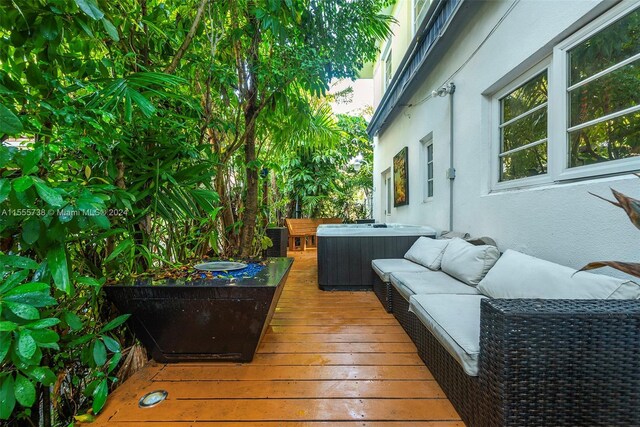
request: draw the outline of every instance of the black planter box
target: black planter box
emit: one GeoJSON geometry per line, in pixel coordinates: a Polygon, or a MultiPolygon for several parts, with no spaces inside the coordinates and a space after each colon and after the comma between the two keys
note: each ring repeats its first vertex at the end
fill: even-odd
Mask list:
{"type": "Polygon", "coordinates": [[[178,283],[174,281],[145,282],[134,285],[110,285],[104,287],[107,297],[121,313],[133,314],[129,320],[137,337],[155,360],[162,363],[192,361],[227,361],[250,362],[269,324],[293,262],[293,258],[268,258],[266,267],[253,278],[239,279],[233,282],[227,279],[198,280],[186,283],[178,283]]]}

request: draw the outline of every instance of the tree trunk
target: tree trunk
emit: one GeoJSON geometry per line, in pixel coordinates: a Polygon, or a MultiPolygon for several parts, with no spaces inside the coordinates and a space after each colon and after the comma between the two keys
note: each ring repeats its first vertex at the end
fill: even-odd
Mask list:
{"type": "MultiPolygon", "coordinates": [[[[260,27],[254,15],[250,12],[247,17],[251,25],[251,44],[245,60],[238,58],[238,69],[241,86],[243,90],[245,128],[244,133],[244,145],[246,180],[246,191],[244,195],[244,211],[242,217],[242,226],[240,242],[240,257],[251,257],[254,253],[254,243],[255,231],[257,224],[259,183],[256,162],[257,157],[256,148],[256,123],[259,110],[259,96],[257,72],[260,65],[259,47],[261,40],[260,27]]],[[[250,0],[248,4],[250,10],[256,5],[250,0]]]]}
{"type": "Polygon", "coordinates": [[[207,4],[208,0],[201,0],[196,13],[194,20],[190,29],[169,66],[163,71],[168,74],[173,74],[176,70],[182,58],[187,50],[193,39],[204,14],[204,9],[207,4]]]}
{"type": "Polygon", "coordinates": [[[246,171],[246,189],[244,207],[244,211],[242,217],[243,222],[240,243],[240,253],[241,257],[252,257],[254,250],[254,246],[253,242],[255,234],[255,229],[257,220],[258,204],[258,172],[255,166],[256,155],[255,132],[255,123],[252,119],[255,112],[255,98],[250,98],[248,107],[245,111],[245,123],[247,127],[245,131],[245,140],[244,147],[246,171]]]}
{"type": "Polygon", "coordinates": [[[221,240],[221,245],[220,249],[223,255],[229,255],[229,252],[234,253],[238,252],[237,234],[233,229],[235,223],[235,219],[228,194],[226,183],[225,181],[226,173],[224,164],[218,164],[214,183],[215,185],[215,189],[219,196],[222,209],[220,216],[224,234],[227,238],[227,241],[221,240]]]}
{"type": "MultiPolygon", "coordinates": [[[[270,221],[269,204],[269,190],[268,192],[269,186],[268,175],[262,177],[262,203],[263,209],[264,214],[263,215],[262,224],[265,229],[268,227],[270,221]]],[[[262,175],[262,170],[261,173],[262,175]]]]}

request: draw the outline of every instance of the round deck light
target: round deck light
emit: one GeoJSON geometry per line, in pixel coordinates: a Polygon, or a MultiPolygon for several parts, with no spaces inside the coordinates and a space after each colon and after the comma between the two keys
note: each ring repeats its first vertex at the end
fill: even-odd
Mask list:
{"type": "Polygon", "coordinates": [[[141,397],[139,401],[139,407],[144,408],[152,407],[158,404],[166,399],[168,392],[164,390],[157,390],[148,393],[141,397]]]}

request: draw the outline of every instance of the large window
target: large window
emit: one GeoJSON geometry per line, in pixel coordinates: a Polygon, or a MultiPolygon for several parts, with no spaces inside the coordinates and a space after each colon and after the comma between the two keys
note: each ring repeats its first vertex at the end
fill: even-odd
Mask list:
{"type": "Polygon", "coordinates": [[[548,83],[546,70],[500,99],[500,126],[500,181],[510,180],[543,174],[547,173],[547,117],[548,83]]]}
{"type": "Polygon", "coordinates": [[[551,56],[497,93],[493,97],[495,127],[494,180],[496,188],[529,185],[634,171],[640,169],[640,9],[628,3],[610,11],[556,46],[551,56]]]}
{"type": "Polygon", "coordinates": [[[640,12],[636,10],[568,50],[568,108],[569,168],[636,156],[640,154],[640,12]]]}

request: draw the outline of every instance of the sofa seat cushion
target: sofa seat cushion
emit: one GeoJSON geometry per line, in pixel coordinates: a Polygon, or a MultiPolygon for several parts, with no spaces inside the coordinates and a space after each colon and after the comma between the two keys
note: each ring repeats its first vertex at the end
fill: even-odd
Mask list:
{"type": "Polygon", "coordinates": [[[478,290],[484,295],[494,298],[501,298],[512,299],[516,298],[565,299],[637,299],[640,295],[640,286],[633,281],[585,272],[578,272],[574,269],[537,258],[511,250],[507,250],[478,286],[478,290]]]}
{"type": "Polygon", "coordinates": [[[480,282],[497,261],[500,256],[498,249],[494,246],[488,245],[475,246],[458,238],[453,238],[447,246],[444,252],[441,263],[441,269],[446,273],[469,285],[475,286],[480,282]]]}
{"type": "Polygon", "coordinates": [[[478,295],[479,293],[476,288],[468,285],[452,277],[441,271],[428,271],[424,272],[408,272],[392,273],[390,276],[390,282],[408,302],[411,295],[418,294],[459,294],[478,295]]]}
{"type": "Polygon", "coordinates": [[[395,272],[417,272],[430,271],[425,267],[405,259],[378,259],[372,261],[372,267],[383,282],[389,282],[390,278],[389,277],[390,273],[395,272]]]}
{"type": "Polygon", "coordinates": [[[471,376],[478,376],[478,365],[480,350],[480,303],[485,297],[481,295],[414,295],[410,297],[410,306],[409,310],[415,314],[421,322],[450,354],[462,367],[465,373],[471,376]]]}
{"type": "Polygon", "coordinates": [[[409,260],[424,266],[432,270],[439,270],[441,265],[441,260],[444,252],[450,240],[440,240],[424,237],[419,237],[416,241],[406,253],[404,257],[409,260]]]}

